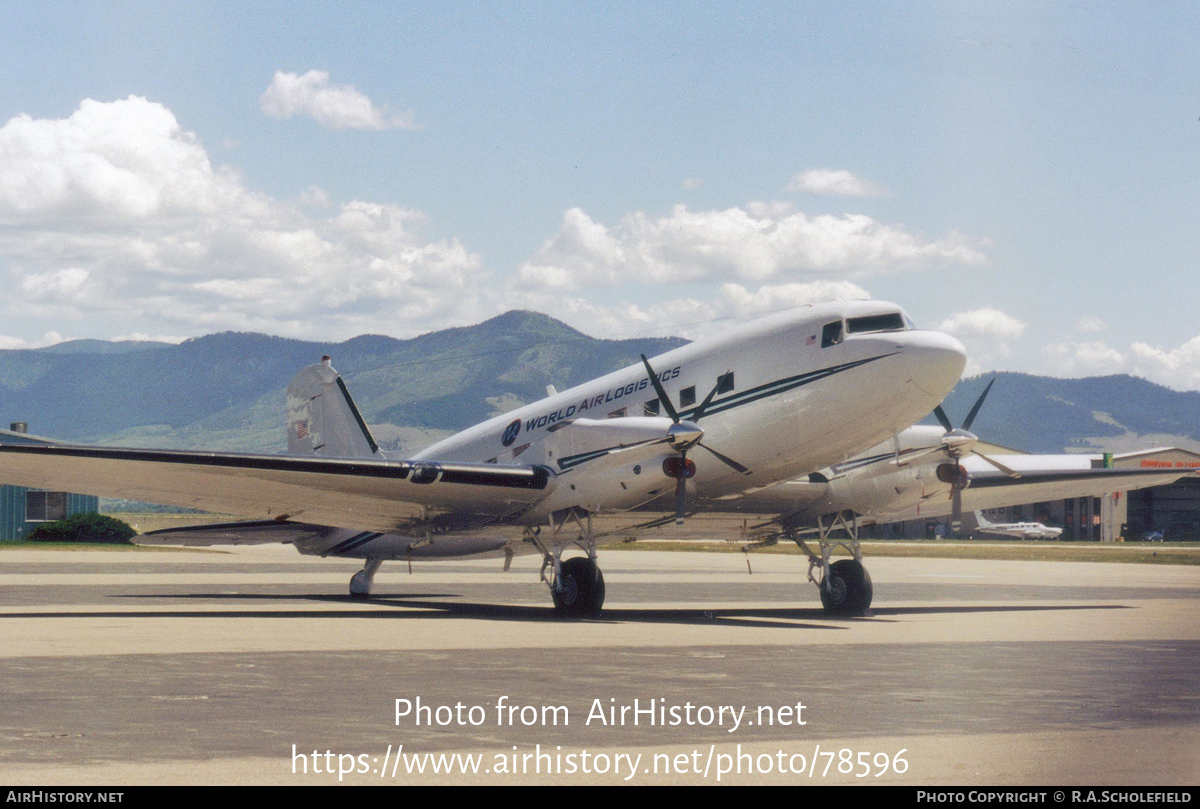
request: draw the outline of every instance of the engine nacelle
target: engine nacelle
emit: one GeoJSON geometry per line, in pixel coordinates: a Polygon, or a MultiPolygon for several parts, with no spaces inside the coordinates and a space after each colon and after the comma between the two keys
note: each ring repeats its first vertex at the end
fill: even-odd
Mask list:
{"type": "Polygon", "coordinates": [[[969,472],[961,464],[945,462],[938,465],[936,469],[936,476],[939,481],[954,486],[956,485],[961,490],[968,488],[970,484],[971,480],[969,472]]]}

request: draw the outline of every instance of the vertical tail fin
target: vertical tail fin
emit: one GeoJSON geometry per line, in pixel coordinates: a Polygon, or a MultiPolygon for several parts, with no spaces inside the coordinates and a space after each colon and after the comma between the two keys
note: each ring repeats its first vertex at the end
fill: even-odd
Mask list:
{"type": "Polygon", "coordinates": [[[327,457],[352,458],[381,457],[382,453],[349,393],[342,379],[331,366],[330,359],[327,355],[320,363],[303,368],[293,379],[287,388],[288,453],[292,455],[315,455],[327,457]]]}
{"type": "Polygon", "coordinates": [[[976,519],[977,525],[980,529],[994,527],[994,523],[991,522],[984,518],[981,511],[975,511],[974,514],[976,519]]]}

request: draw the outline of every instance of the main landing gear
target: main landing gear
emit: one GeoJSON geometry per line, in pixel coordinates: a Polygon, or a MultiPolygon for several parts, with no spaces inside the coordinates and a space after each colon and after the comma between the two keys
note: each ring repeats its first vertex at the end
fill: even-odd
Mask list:
{"type": "Polygon", "coordinates": [[[562,618],[598,618],[601,612],[605,596],[604,578],[597,561],[590,514],[574,508],[551,517],[551,534],[549,546],[541,537],[539,529],[527,529],[526,538],[544,555],[540,578],[549,585],[556,613],[562,618]],[[585,552],[586,556],[562,560],[562,552],[573,544],[585,552]],[[580,530],[577,537],[566,539],[575,532],[567,527],[571,522],[580,530]],[[551,569],[551,576],[547,578],[547,569],[551,569]]]}
{"type": "Polygon", "coordinates": [[[827,614],[834,615],[861,615],[869,609],[873,595],[873,587],[869,574],[863,565],[859,543],[857,517],[850,512],[851,519],[848,523],[843,513],[839,512],[826,525],[824,517],[817,520],[819,555],[813,552],[804,541],[793,531],[787,529],[787,534],[807,556],[809,561],[808,580],[819,586],[821,602],[827,614]],[[830,563],[830,557],[834,549],[840,545],[852,554],[853,559],[845,559],[830,563]],[[839,529],[847,536],[843,539],[831,539],[830,534],[839,529]],[[814,570],[821,568],[821,577],[819,581],[814,575],[814,570]]]}

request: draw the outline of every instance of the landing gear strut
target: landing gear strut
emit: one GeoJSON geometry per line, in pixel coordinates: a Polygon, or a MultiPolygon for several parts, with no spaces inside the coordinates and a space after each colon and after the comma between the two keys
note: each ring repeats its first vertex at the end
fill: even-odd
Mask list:
{"type": "Polygon", "coordinates": [[[573,508],[561,514],[551,516],[551,539],[549,547],[541,537],[539,530],[527,530],[526,539],[535,545],[544,557],[540,578],[549,585],[556,613],[563,618],[598,618],[601,612],[605,596],[604,578],[597,561],[590,514],[573,508]],[[562,560],[562,552],[574,544],[588,555],[562,560]],[[566,526],[573,522],[580,532],[576,538],[566,539],[565,535],[572,533],[566,526]],[[547,578],[547,568],[552,574],[547,578]]]}
{"type": "Polygon", "coordinates": [[[827,613],[833,615],[861,615],[869,608],[874,593],[870,577],[862,563],[862,557],[858,537],[858,519],[852,512],[848,523],[843,512],[838,512],[826,526],[824,517],[817,520],[819,555],[815,554],[798,534],[788,529],[787,534],[807,556],[809,561],[808,579],[819,587],[822,605],[827,613]],[[839,545],[852,554],[853,558],[830,563],[830,556],[839,545]],[[842,530],[847,536],[843,539],[830,539],[830,534],[836,530],[842,530]],[[814,570],[821,568],[821,577],[819,581],[814,575],[814,570]]]}
{"type": "Polygon", "coordinates": [[[365,599],[370,595],[373,585],[374,576],[381,566],[383,560],[379,558],[368,558],[365,563],[364,568],[355,574],[350,581],[349,590],[351,597],[365,599]]]}

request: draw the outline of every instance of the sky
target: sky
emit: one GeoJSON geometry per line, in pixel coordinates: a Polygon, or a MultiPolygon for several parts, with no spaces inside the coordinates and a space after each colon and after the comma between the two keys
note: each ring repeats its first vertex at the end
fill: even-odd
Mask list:
{"type": "Polygon", "coordinates": [[[594,337],[705,336],[764,312],[846,297],[873,297],[901,304],[919,325],[954,333],[969,350],[968,374],[1001,369],[1066,377],[1130,372],[1175,389],[1200,390],[1200,279],[1200,18],[1192,4],[971,2],[771,3],[741,2],[402,3],[7,2],[0,44],[0,348],[31,348],[75,338],[172,340],[230,329],[325,341],[374,332],[401,337],[478,322],[515,307],[547,313],[594,337]]]}

